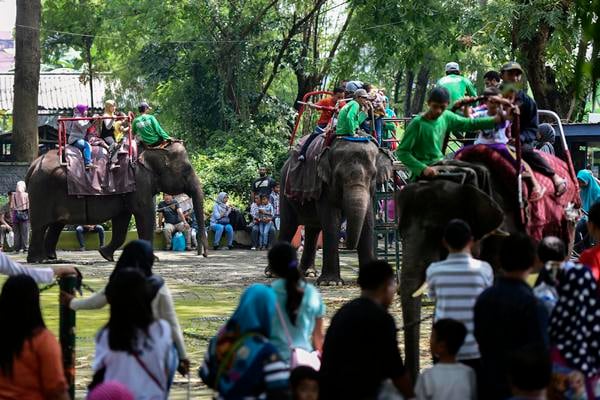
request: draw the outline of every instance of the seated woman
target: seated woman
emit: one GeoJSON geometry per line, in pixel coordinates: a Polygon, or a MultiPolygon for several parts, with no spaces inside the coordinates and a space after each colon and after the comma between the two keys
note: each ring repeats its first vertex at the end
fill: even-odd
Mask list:
{"type": "Polygon", "coordinates": [[[213,244],[214,250],[218,250],[223,232],[225,231],[227,238],[227,248],[232,249],[233,247],[233,226],[230,224],[229,215],[233,209],[227,204],[228,200],[228,194],[222,191],[218,196],[211,215],[210,222],[210,229],[214,231],[215,233],[213,244]]]}
{"type": "MultiPolygon", "coordinates": [[[[88,128],[92,125],[90,121],[86,120],[79,120],[77,121],[70,121],[66,123],[67,135],[67,143],[81,150],[83,155],[85,168],[89,169],[93,167],[92,158],[92,151],[90,143],[87,141],[86,137],[88,128]]],[[[77,118],[86,117],[87,115],[88,105],[78,104],[73,111],[73,117],[77,118]]]]}

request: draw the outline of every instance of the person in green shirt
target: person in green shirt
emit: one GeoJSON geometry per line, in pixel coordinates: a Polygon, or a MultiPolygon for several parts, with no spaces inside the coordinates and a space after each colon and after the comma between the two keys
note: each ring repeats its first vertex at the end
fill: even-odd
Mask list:
{"type": "Polygon", "coordinates": [[[449,104],[450,98],[448,90],[442,87],[435,87],[430,93],[427,100],[428,110],[424,113],[414,118],[407,127],[402,140],[396,152],[396,156],[411,172],[413,179],[423,176],[430,177],[437,175],[437,169],[430,167],[444,158],[442,150],[446,135],[449,131],[471,131],[483,129],[490,129],[506,120],[505,113],[499,113],[495,116],[473,119],[463,117],[446,110],[449,104]]]}
{"type": "Polygon", "coordinates": [[[450,98],[449,103],[452,107],[455,102],[466,96],[474,97],[477,96],[477,92],[473,83],[467,78],[460,75],[460,69],[458,63],[454,62],[449,62],[445,67],[446,76],[440,79],[436,84],[436,86],[447,88],[450,98]]]}
{"type": "Polygon", "coordinates": [[[357,89],[354,94],[354,100],[348,102],[339,112],[335,135],[346,136],[354,135],[359,126],[367,119],[367,111],[369,104],[368,95],[365,89],[357,89]]]}
{"type": "Polygon", "coordinates": [[[134,134],[138,135],[144,144],[153,147],[158,145],[165,141],[172,141],[172,139],[169,135],[160,125],[155,117],[148,112],[152,109],[147,102],[143,102],[138,106],[139,116],[135,118],[132,124],[134,134]]]}

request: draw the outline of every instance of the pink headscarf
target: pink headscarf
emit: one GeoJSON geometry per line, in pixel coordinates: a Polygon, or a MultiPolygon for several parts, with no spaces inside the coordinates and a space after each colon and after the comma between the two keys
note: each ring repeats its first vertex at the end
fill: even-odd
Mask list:
{"type": "Polygon", "coordinates": [[[134,396],[128,388],[122,384],[116,381],[110,381],[101,384],[95,387],[88,395],[87,400],[134,400],[134,396]]]}

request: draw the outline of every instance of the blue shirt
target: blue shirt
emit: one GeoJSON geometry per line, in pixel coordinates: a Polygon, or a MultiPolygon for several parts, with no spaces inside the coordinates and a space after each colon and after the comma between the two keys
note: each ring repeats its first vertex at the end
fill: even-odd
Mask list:
{"type": "MultiPolygon", "coordinates": [[[[277,301],[292,340],[292,347],[297,348],[301,348],[312,353],[314,349],[312,343],[312,336],[315,326],[317,318],[321,318],[325,316],[325,306],[318,290],[311,284],[303,282],[301,284],[304,290],[304,295],[299,310],[295,325],[292,324],[287,314],[285,306],[287,299],[287,295],[284,279],[277,279],[271,285],[275,292],[277,301]]],[[[291,356],[291,352],[285,330],[281,324],[280,319],[275,312],[272,323],[271,336],[271,341],[277,349],[283,360],[288,361],[291,356]]]]}

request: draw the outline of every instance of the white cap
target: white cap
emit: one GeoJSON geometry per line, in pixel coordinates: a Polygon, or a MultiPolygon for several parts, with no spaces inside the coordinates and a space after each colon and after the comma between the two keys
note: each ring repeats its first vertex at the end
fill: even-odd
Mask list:
{"type": "Polygon", "coordinates": [[[459,64],[455,62],[450,62],[445,65],[445,72],[458,71],[460,71],[459,64]]]}

